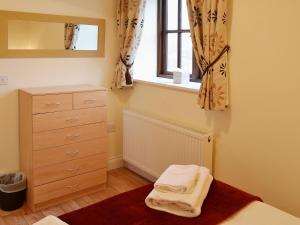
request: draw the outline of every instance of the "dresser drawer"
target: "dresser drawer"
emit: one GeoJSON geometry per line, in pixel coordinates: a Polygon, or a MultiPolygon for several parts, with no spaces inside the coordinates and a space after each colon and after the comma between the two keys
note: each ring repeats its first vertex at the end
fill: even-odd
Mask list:
{"type": "Polygon", "coordinates": [[[33,96],[32,99],[32,113],[35,114],[41,113],[52,112],[70,110],[72,109],[72,94],[60,94],[58,95],[51,95],[33,96]]]}
{"type": "Polygon", "coordinates": [[[93,107],[105,106],[106,104],[106,91],[95,91],[93,92],[86,92],[74,93],[73,98],[73,103],[74,109],[88,108],[93,107]]]}
{"type": "Polygon", "coordinates": [[[60,112],[56,112],[43,114],[38,114],[33,116],[33,132],[38,132],[57,129],[75,126],[102,122],[106,121],[106,107],[98,107],[94,108],[76,110],[60,112]]]}
{"type": "Polygon", "coordinates": [[[80,159],[70,161],[58,164],[56,164],[49,166],[41,167],[34,171],[33,175],[34,177],[34,186],[37,186],[55,181],[60,180],[77,175],[83,174],[89,172],[104,168],[106,167],[106,153],[102,153],[102,154],[95,155],[80,159]]]}
{"type": "Polygon", "coordinates": [[[53,147],[65,145],[98,138],[105,137],[107,136],[107,130],[106,123],[96,123],[98,124],[93,124],[75,127],[66,128],[62,129],[37,133],[33,133],[33,149],[36,150],[53,147]]]}
{"type": "Polygon", "coordinates": [[[107,152],[107,138],[100,138],[67,145],[35,151],[33,151],[33,167],[36,168],[55,164],[69,161],[93,155],[107,152]]]}
{"type": "Polygon", "coordinates": [[[34,195],[35,203],[39,203],[54,199],[70,194],[89,188],[105,183],[107,178],[106,177],[106,169],[96,171],[77,176],[65,179],[65,180],[58,181],[51,183],[39,186],[34,188],[34,195]]]}

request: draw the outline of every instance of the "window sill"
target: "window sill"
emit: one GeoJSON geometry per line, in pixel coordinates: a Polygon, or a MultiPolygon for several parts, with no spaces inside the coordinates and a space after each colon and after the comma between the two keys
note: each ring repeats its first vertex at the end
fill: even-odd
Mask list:
{"type": "Polygon", "coordinates": [[[167,88],[172,89],[174,89],[188,92],[197,93],[199,92],[200,86],[201,84],[196,82],[192,82],[185,84],[175,84],[173,83],[173,79],[161,78],[162,77],[157,77],[153,79],[134,79],[134,82],[139,83],[153,85],[167,88]]]}

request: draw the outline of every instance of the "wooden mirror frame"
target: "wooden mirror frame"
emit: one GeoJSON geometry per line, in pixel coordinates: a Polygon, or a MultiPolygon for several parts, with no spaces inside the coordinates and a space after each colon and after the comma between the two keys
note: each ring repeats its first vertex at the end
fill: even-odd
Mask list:
{"type": "Polygon", "coordinates": [[[29,13],[18,12],[10,11],[0,11],[0,58],[28,58],[51,57],[104,57],[105,49],[105,19],[98,19],[78,17],[45,14],[29,13]],[[98,25],[98,50],[77,50],[75,51],[65,50],[16,50],[8,49],[8,20],[22,20],[42,22],[68,23],[82,24],[93,25],[98,25]]]}

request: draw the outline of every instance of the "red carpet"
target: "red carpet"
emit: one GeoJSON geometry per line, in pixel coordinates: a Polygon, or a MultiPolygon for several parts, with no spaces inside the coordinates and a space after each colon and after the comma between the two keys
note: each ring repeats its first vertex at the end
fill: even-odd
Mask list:
{"type": "Polygon", "coordinates": [[[118,195],[82,209],[60,216],[60,219],[71,225],[214,225],[223,221],[248,204],[252,202],[261,199],[241,191],[228,185],[218,181],[213,181],[208,195],[202,207],[202,211],[200,216],[195,218],[185,218],[176,216],[162,212],[156,211],[149,208],[145,205],[144,201],[147,195],[152,190],[153,184],[149,185],[118,195]]]}

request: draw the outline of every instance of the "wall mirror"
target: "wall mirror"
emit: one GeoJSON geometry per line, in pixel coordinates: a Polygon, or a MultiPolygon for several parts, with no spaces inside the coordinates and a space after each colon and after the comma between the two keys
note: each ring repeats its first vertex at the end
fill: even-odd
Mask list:
{"type": "Polygon", "coordinates": [[[52,15],[44,14],[24,13],[5,11],[0,11],[0,25],[1,29],[0,38],[0,57],[5,58],[39,57],[104,57],[105,37],[105,21],[102,19],[98,19],[52,15]]]}

